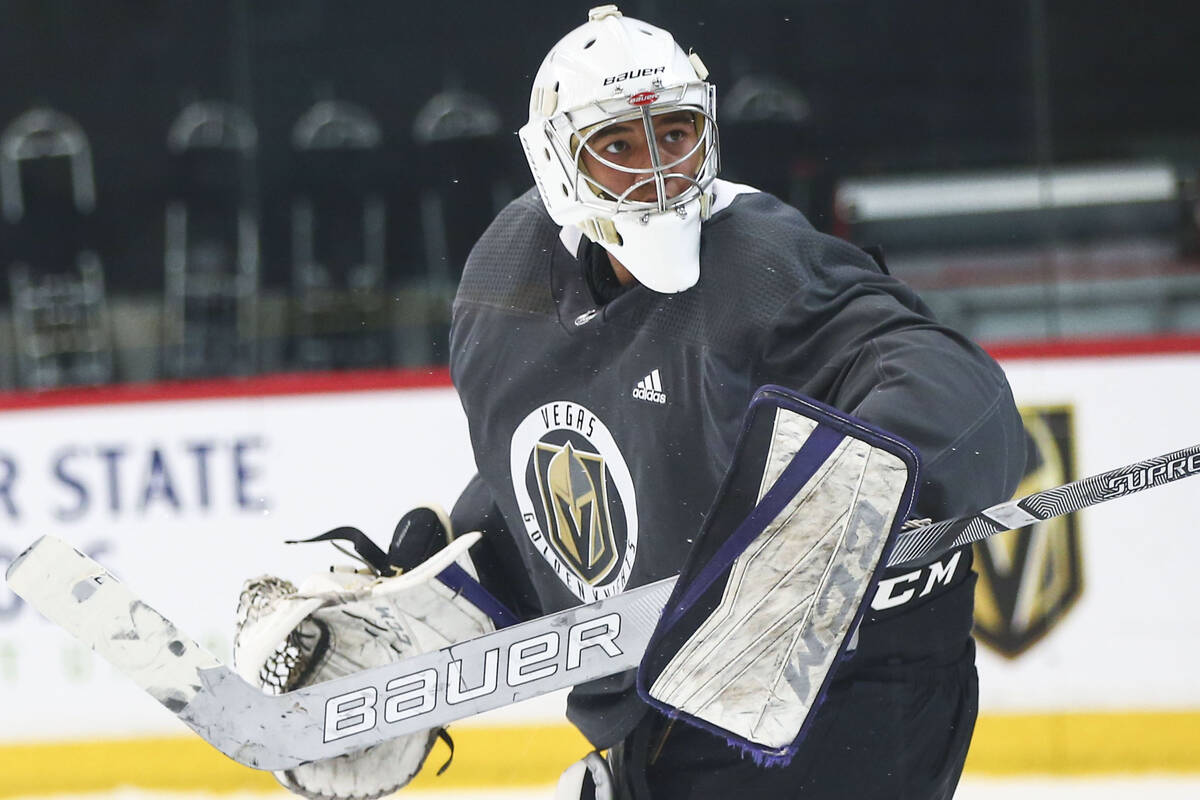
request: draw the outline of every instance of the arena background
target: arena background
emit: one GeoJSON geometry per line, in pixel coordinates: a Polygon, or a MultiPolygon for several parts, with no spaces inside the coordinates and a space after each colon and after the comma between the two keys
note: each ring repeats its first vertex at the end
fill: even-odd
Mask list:
{"type": "MultiPolygon", "coordinates": [[[[224,658],[240,579],[267,570],[299,577],[333,553],[283,548],[280,540],[353,523],[383,539],[406,507],[431,499],[449,504],[472,470],[462,417],[444,369],[449,301],[470,245],[498,208],[530,185],[513,132],[523,122],[530,80],[549,44],[583,19],[588,4],[468,3],[432,7],[364,0],[351,5],[309,0],[212,3],[0,1],[0,372],[0,567],[40,533],[55,532],[99,558],[224,658]]],[[[1004,364],[1042,457],[1029,466],[1030,490],[1200,442],[1192,397],[1200,387],[1200,104],[1195,101],[1200,15],[1196,8],[1105,0],[1027,0],[979,7],[937,0],[812,0],[776,2],[626,2],[624,11],[668,28],[702,55],[718,85],[725,177],[755,184],[795,203],[822,229],[886,251],[891,271],[918,287],[942,319],[984,343],[1004,364]]],[[[1057,525],[1015,533],[981,548],[977,620],[984,705],[961,796],[982,798],[1020,792],[1078,796],[1194,796],[1200,789],[1200,694],[1193,679],[1200,648],[1193,487],[1183,484],[1082,513],[1057,525]]],[[[85,795],[135,798],[272,791],[272,779],[223,759],[156,705],[0,588],[0,797],[85,795]]],[[[458,725],[456,763],[441,779],[422,774],[414,792],[546,797],[546,786],[585,746],[562,721],[559,696],[458,725]]]]}

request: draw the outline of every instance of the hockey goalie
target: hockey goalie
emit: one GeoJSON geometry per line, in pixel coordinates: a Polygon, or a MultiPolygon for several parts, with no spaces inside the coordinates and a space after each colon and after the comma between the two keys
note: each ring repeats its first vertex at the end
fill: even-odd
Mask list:
{"type": "MultiPolygon", "coordinates": [[[[704,60],[661,28],[603,5],[550,48],[533,79],[527,121],[517,133],[536,186],[501,211],[470,253],[453,307],[450,371],[468,421],[478,474],[451,514],[459,529],[482,530],[493,555],[479,561],[481,579],[524,617],[599,601],[685,570],[642,667],[642,693],[630,672],[575,686],[566,715],[606,757],[613,774],[606,780],[594,758],[572,771],[582,786],[613,785],[620,796],[640,798],[950,798],[957,782],[973,726],[977,691],[970,631],[973,581],[969,550],[940,566],[943,579],[907,594],[897,581],[925,565],[888,573],[880,561],[907,515],[944,519],[1010,499],[1025,465],[1024,434],[1004,373],[982,349],[939,322],[912,289],[888,273],[882,259],[816,229],[800,212],[767,193],[722,179],[717,91],[704,60]],[[779,499],[738,441],[771,434],[742,423],[759,387],[780,386],[885,437],[824,458],[795,514],[754,510],[779,499]],[[859,496],[834,494],[856,458],[895,468],[859,496]],[[843,513],[870,546],[818,534],[843,513]],[[921,459],[919,478],[903,455],[884,440],[906,442],[921,459]]],[[[804,460],[839,424],[819,422],[804,460]]]]}
{"type": "Polygon", "coordinates": [[[550,49],[533,79],[527,121],[517,134],[536,185],[502,211],[472,249],[454,302],[449,367],[468,422],[477,473],[450,513],[453,529],[483,534],[471,553],[482,584],[522,620],[616,597],[684,570],[638,675],[629,670],[574,687],[566,715],[599,751],[565,774],[562,794],[655,798],[949,798],[957,782],[976,712],[969,551],[930,592],[870,607],[879,586],[904,574],[883,571],[887,549],[908,516],[949,517],[1009,499],[1024,466],[1024,435],[1004,375],[983,350],[938,322],[914,292],[863,250],[817,231],[800,213],[762,191],[721,179],[716,90],[702,59],[660,28],[602,5],[550,49]],[[800,400],[754,399],[764,385],[785,387],[800,400]],[[806,476],[786,465],[797,459],[817,471],[806,476]]]}

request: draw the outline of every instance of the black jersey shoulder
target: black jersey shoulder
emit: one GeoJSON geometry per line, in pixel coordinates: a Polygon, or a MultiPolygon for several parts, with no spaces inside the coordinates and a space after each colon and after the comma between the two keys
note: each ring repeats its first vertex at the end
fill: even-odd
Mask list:
{"type": "MultiPolygon", "coordinates": [[[[881,271],[869,255],[849,243],[816,231],[800,212],[771,195],[759,191],[736,196],[729,205],[713,215],[701,228],[701,278],[696,286],[682,293],[655,295],[646,314],[613,322],[647,329],[664,338],[686,339],[734,355],[756,351],[762,336],[784,308],[807,285],[823,293],[831,283],[850,283],[860,276],[879,276],[881,271]]],[[[560,228],[550,219],[535,188],[512,201],[489,226],[470,253],[455,301],[456,308],[465,305],[485,306],[512,312],[548,315],[556,314],[551,277],[554,252],[563,247],[559,239],[560,228]]]]}
{"type": "Polygon", "coordinates": [[[782,311],[805,287],[854,280],[857,274],[878,276],[881,270],[868,254],[847,242],[818,232],[799,211],[767,193],[753,192],[736,196],[729,206],[714,214],[701,228],[701,279],[695,287],[679,294],[661,296],[650,318],[643,323],[657,328],[662,334],[698,341],[721,352],[745,353],[756,344],[782,311]]]}
{"type": "Polygon", "coordinates": [[[483,305],[505,310],[538,314],[553,314],[555,310],[549,279],[553,249],[562,247],[558,238],[560,229],[549,217],[535,189],[530,189],[507,205],[486,229],[469,254],[455,299],[456,308],[463,304],[483,305]]]}
{"type": "Polygon", "coordinates": [[[846,241],[817,231],[799,211],[770,194],[755,192],[737,196],[728,207],[712,217],[703,228],[702,262],[712,261],[709,274],[714,280],[715,291],[738,288],[764,308],[779,307],[790,295],[811,284],[845,280],[833,274],[847,270],[861,273],[863,277],[878,275],[882,271],[873,258],[860,248],[846,241]]]}

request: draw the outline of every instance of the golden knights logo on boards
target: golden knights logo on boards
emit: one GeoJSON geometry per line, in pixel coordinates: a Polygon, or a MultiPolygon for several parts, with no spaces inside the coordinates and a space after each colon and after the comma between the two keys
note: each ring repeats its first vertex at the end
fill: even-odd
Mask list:
{"type": "Polygon", "coordinates": [[[638,525],[634,485],[623,455],[605,424],[590,409],[569,400],[546,403],[530,412],[514,431],[510,447],[510,464],[513,488],[530,541],[562,583],[581,600],[589,602],[615,595],[625,589],[637,553],[638,525]]]}
{"type": "MultiPolygon", "coordinates": [[[[1058,624],[1082,593],[1081,544],[1075,513],[981,540],[974,545],[974,567],[979,576],[975,597],[975,637],[1003,655],[1012,658],[1027,650],[1058,624]]],[[[1026,474],[1015,494],[1021,496],[1075,480],[1073,410],[1066,407],[1035,407],[1021,409],[1025,428],[1034,449],[1026,474]]]]}

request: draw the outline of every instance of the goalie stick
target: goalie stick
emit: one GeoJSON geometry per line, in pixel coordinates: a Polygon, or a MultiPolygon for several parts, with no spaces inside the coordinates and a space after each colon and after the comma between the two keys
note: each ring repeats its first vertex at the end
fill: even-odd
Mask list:
{"type": "MultiPolygon", "coordinates": [[[[636,667],[677,578],[667,578],[607,599],[555,613],[412,658],[279,695],[264,694],[194,642],[96,563],[56,538],[44,536],[13,561],[7,572],[8,585],[42,614],[97,651],[216,748],[238,762],[257,769],[282,770],[357,750],[387,740],[636,667]]],[[[889,566],[908,566],[993,535],[1200,473],[1200,445],[1140,462],[994,506],[978,513],[906,530],[898,539],[888,559],[889,566]]]]}

